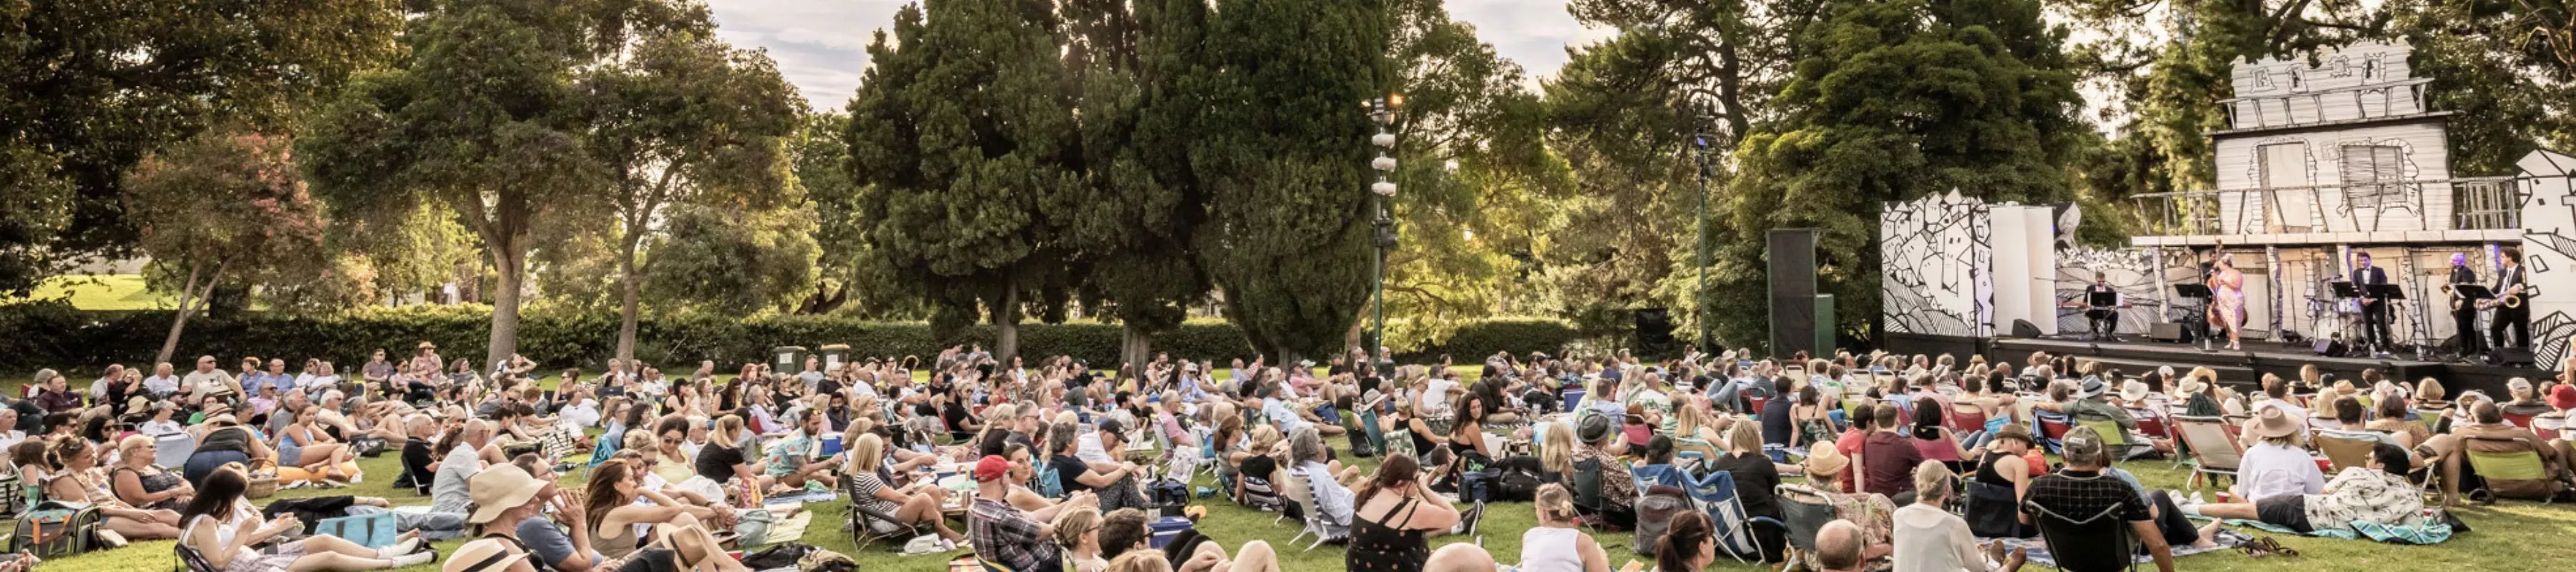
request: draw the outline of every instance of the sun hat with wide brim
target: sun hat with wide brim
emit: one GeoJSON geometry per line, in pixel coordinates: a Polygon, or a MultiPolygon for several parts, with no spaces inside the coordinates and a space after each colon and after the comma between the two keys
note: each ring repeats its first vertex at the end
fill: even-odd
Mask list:
{"type": "Polygon", "coordinates": [[[2080,383],[2077,398],[2089,398],[2101,395],[2107,390],[2107,386],[2099,376],[2086,376],[2080,383]]]}
{"type": "Polygon", "coordinates": [[[1849,459],[1838,450],[1833,443],[1820,441],[1812,445],[1803,465],[1808,475],[1816,475],[1839,474],[1849,463],[1849,459]]]}
{"type": "MultiPolygon", "coordinates": [[[[513,464],[502,464],[473,475],[469,480],[469,490],[475,509],[468,517],[467,522],[477,524],[486,523],[498,518],[503,511],[525,505],[540,493],[546,484],[530,475],[524,470],[513,464]]],[[[454,559],[463,559],[461,553],[454,559]]]]}
{"type": "Polygon", "coordinates": [[[468,542],[456,548],[441,567],[441,572],[495,572],[509,569],[519,561],[526,558],[526,553],[509,550],[506,542],[500,539],[484,538],[468,542]]]}
{"type": "Polygon", "coordinates": [[[2120,391],[2122,399],[2130,401],[2137,401],[2146,399],[2152,393],[2147,383],[2132,378],[2124,383],[2120,391]]]}
{"type": "Polygon", "coordinates": [[[2286,437],[2303,431],[2305,421],[2289,414],[2281,407],[2262,407],[2257,413],[2249,429],[2259,437],[2268,438],[2286,437]]]}

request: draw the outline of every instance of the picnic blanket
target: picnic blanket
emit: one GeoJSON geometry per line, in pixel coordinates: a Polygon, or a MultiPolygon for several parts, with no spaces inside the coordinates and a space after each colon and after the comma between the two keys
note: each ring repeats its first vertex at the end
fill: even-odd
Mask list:
{"type": "MultiPolygon", "coordinates": [[[[1995,541],[2005,542],[2007,546],[2027,549],[2027,563],[2048,568],[2056,568],[2056,562],[2043,539],[2037,538],[2022,539],[2018,538],[1989,539],[1980,538],[1980,542],[1995,541]]],[[[2226,551],[2251,540],[2250,536],[2230,530],[2222,529],[2217,532],[2216,546],[2209,547],[2181,546],[2172,546],[2172,554],[2176,559],[2205,553],[2226,551]]],[[[2134,555],[2134,562],[2141,564],[2152,564],[2152,557],[2144,554],[2134,555]]]]}
{"type": "Polygon", "coordinates": [[[2365,538],[2383,543],[2426,545],[2441,543],[2449,539],[2453,533],[2450,526],[2436,522],[2420,522],[2416,524],[2399,526],[2368,522],[2356,522],[2350,528],[2318,530],[2303,535],[2285,527],[2251,520],[2231,519],[2225,522],[2231,526],[2240,526],[2258,529],[2273,533],[2352,540],[2365,538]]]}
{"type": "Polygon", "coordinates": [[[782,494],[765,498],[763,503],[767,505],[786,504],[799,504],[803,503],[828,501],[836,498],[837,492],[830,490],[808,490],[800,492],[782,494]]]}

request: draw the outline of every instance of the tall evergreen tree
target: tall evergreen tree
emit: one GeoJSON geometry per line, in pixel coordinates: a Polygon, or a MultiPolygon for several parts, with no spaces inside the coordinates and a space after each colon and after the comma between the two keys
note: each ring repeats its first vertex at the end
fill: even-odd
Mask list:
{"type": "Polygon", "coordinates": [[[1151,355],[1150,336],[1177,326],[1187,317],[1187,305],[1207,298],[1211,282],[1189,250],[1193,234],[1208,216],[1203,192],[1187,160],[1193,125],[1205,105],[1196,92],[1212,72],[1204,60],[1208,4],[1197,0],[1149,0],[1130,3],[1107,0],[1067,1],[1067,65],[1078,88],[1083,182],[1088,197],[1075,228],[1088,270],[1084,297],[1104,303],[1123,328],[1121,355],[1127,363],[1142,363],[1151,355]]]}
{"type": "Polygon", "coordinates": [[[1046,317],[1060,320],[1075,274],[1075,243],[1065,231],[1081,208],[1082,193],[1073,85],[1067,78],[1057,37],[1060,25],[1052,2],[1041,0],[933,0],[899,9],[891,36],[880,30],[868,48],[873,62],[850,106],[849,169],[853,180],[864,186],[860,211],[876,219],[866,238],[892,264],[906,284],[919,289],[934,307],[933,326],[951,330],[967,323],[983,308],[997,327],[997,353],[1006,358],[1017,353],[1017,323],[1032,304],[1046,317]]]}
{"type": "MultiPolygon", "coordinates": [[[[1719,315],[1761,315],[1765,234],[1776,227],[1814,227],[1822,230],[1818,249],[1819,291],[1838,295],[1839,331],[1870,337],[1876,330],[1880,269],[1875,213],[1881,203],[1955,191],[1996,201],[2057,202],[2070,197],[2065,169],[2075,157],[2071,144],[2086,127],[2075,118],[2081,101],[2060,49],[2065,31],[2044,25],[2037,0],[1903,0],[1836,3],[1831,18],[1809,28],[1797,38],[1805,57],[1776,101],[1784,119],[1746,139],[1737,153],[1742,169],[1732,186],[1734,234],[1717,269],[1719,315]]],[[[1764,339],[1760,321],[1728,321],[1720,326],[1726,340],[1764,339]]]]}
{"type": "Polygon", "coordinates": [[[1199,258],[1224,295],[1226,313],[1247,335],[1255,348],[1288,361],[1337,349],[1366,299],[1368,286],[1370,125],[1356,104],[1397,87],[1387,59],[1389,16],[1383,1],[1229,0],[1216,12],[1208,29],[1208,59],[1216,70],[1190,152],[1190,164],[1206,191],[1210,221],[1192,238],[1199,258]]]}

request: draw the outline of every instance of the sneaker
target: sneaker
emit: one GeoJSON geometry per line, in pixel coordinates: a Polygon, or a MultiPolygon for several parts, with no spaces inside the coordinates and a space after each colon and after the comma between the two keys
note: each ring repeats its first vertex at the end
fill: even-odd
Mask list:
{"type": "Polygon", "coordinates": [[[434,551],[425,551],[392,557],[391,560],[394,567],[404,567],[425,564],[434,561],[437,555],[434,551]]]}

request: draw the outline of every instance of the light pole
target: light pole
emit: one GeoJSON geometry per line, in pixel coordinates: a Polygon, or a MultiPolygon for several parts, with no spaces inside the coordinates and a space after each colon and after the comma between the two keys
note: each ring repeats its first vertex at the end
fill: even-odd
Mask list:
{"type": "Polygon", "coordinates": [[[1704,115],[1696,123],[1698,129],[1693,138],[1698,169],[1696,262],[1697,266],[1697,320],[1698,338],[1695,344],[1703,354],[1714,353],[1711,346],[1708,279],[1711,263],[1709,248],[1710,234],[1708,214],[1708,181],[1713,173],[1713,157],[1710,152],[1713,119],[1704,115]]]}
{"type": "Polygon", "coordinates": [[[1378,128],[1370,142],[1379,149],[1378,155],[1370,162],[1377,179],[1371,186],[1374,217],[1372,222],[1373,240],[1376,252],[1372,267],[1374,325],[1365,348],[1372,361],[1385,361],[1392,358],[1383,354],[1385,317],[1384,284],[1388,254],[1398,243],[1389,203],[1398,186],[1389,178],[1398,165],[1393,155],[1397,137],[1388,131],[1394,119],[1394,112],[1403,106],[1403,96],[1398,93],[1361,102],[1378,128]]]}

